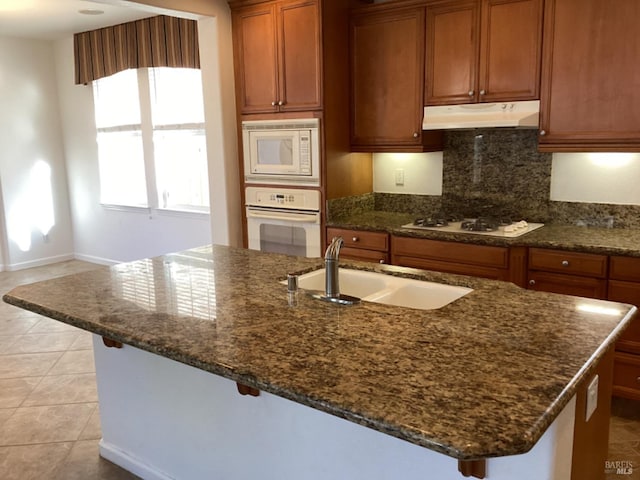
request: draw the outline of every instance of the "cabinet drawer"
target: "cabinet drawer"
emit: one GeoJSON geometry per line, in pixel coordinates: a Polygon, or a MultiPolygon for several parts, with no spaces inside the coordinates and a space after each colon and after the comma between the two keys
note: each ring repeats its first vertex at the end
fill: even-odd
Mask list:
{"type": "Polygon", "coordinates": [[[553,250],[534,248],[529,249],[529,269],[556,272],[572,275],[580,275],[598,278],[605,278],[607,273],[607,257],[603,255],[578,253],[574,252],[567,252],[559,250],[553,250]]]}
{"type": "Polygon", "coordinates": [[[640,283],[616,280],[609,280],[608,289],[608,299],[614,301],[632,304],[640,307],[640,283]]]}
{"type": "Polygon", "coordinates": [[[621,352],[615,352],[613,388],[613,394],[622,397],[640,400],[640,356],[621,352]]]}
{"type": "Polygon", "coordinates": [[[392,264],[402,266],[455,274],[465,275],[490,279],[497,280],[509,281],[510,277],[508,269],[465,264],[407,256],[394,255],[392,257],[392,264]]]}
{"type": "MultiPolygon", "coordinates": [[[[640,258],[613,256],[610,259],[610,269],[609,278],[617,280],[624,280],[640,282],[640,258]]],[[[639,291],[639,299],[640,297],[640,289],[639,291]]]]}
{"type": "Polygon", "coordinates": [[[389,256],[387,252],[372,250],[353,248],[347,247],[343,247],[340,252],[340,259],[350,259],[354,260],[372,262],[389,264],[389,256]]]}
{"type": "Polygon", "coordinates": [[[344,247],[351,248],[374,250],[384,252],[388,251],[388,237],[389,239],[388,233],[363,231],[347,229],[329,228],[327,230],[327,243],[329,243],[332,238],[340,236],[344,239],[344,247]]]}
{"type": "Polygon", "coordinates": [[[607,285],[605,279],[572,275],[568,275],[537,271],[530,271],[528,278],[528,288],[533,290],[592,298],[602,299],[606,298],[607,285]]]}
{"type": "Polygon", "coordinates": [[[393,237],[392,246],[392,257],[412,257],[471,265],[483,266],[499,268],[508,268],[509,262],[508,248],[466,244],[442,241],[419,239],[404,237],[393,237]]]}

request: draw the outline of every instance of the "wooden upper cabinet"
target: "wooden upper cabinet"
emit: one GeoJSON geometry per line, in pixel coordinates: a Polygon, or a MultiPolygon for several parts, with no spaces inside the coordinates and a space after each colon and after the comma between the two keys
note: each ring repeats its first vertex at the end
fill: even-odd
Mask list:
{"type": "Polygon", "coordinates": [[[470,103],[477,101],[477,72],[479,53],[479,22],[480,4],[478,0],[456,1],[427,8],[427,18],[425,98],[427,105],[470,103]]]}
{"type": "Polygon", "coordinates": [[[249,113],[277,111],[277,107],[272,105],[279,95],[278,82],[277,25],[274,4],[260,4],[255,6],[240,9],[232,12],[232,23],[234,42],[234,60],[236,72],[236,87],[242,113],[249,113]]]}
{"type": "Polygon", "coordinates": [[[241,114],[311,110],[320,109],[322,105],[321,72],[321,40],[319,10],[317,0],[268,2],[241,8],[234,8],[232,12],[233,21],[234,59],[236,71],[236,84],[241,114]]]}
{"type": "Polygon", "coordinates": [[[482,102],[533,100],[539,98],[540,73],[541,65],[543,10],[541,0],[483,0],[481,14],[481,44],[478,90],[482,102]]]}
{"type": "Polygon", "coordinates": [[[351,19],[351,142],[355,151],[423,151],[428,149],[441,150],[441,133],[422,132],[424,65],[424,8],[412,8],[390,9],[386,8],[381,11],[354,14],[351,19]]]}
{"type": "Polygon", "coordinates": [[[640,151],[640,70],[637,63],[640,58],[640,35],[636,32],[640,21],[640,2],[636,0],[547,0],[545,6],[545,24],[541,100],[540,151],[640,151]]]}
{"type": "Polygon", "coordinates": [[[295,111],[320,109],[322,105],[321,70],[321,49],[320,20],[317,1],[291,1],[281,4],[279,17],[280,23],[280,63],[280,80],[278,102],[282,102],[281,111],[295,111]]]}
{"type": "Polygon", "coordinates": [[[540,67],[542,40],[542,0],[456,0],[427,7],[426,62],[425,100],[427,105],[439,105],[484,102],[531,100],[539,98],[540,67]]]}

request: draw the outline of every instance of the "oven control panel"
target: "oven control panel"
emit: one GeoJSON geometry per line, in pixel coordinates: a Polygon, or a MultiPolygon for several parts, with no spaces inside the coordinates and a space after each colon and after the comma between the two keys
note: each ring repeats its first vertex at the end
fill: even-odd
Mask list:
{"type": "Polygon", "coordinates": [[[294,189],[271,187],[247,187],[245,190],[245,202],[247,206],[258,207],[284,208],[291,209],[320,211],[320,193],[318,190],[304,189],[294,189]]]}

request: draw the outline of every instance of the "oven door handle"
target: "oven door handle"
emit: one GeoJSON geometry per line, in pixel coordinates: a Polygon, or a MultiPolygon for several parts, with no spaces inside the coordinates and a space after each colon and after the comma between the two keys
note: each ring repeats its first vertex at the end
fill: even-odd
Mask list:
{"type": "Polygon", "coordinates": [[[315,212],[308,212],[292,213],[277,211],[279,212],[266,211],[248,208],[247,211],[247,218],[254,218],[276,220],[306,223],[317,223],[318,219],[319,213],[315,212]]]}

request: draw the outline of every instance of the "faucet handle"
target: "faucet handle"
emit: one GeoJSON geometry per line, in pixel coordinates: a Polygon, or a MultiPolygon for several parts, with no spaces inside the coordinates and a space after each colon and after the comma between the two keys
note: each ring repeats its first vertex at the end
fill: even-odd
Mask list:
{"type": "Polygon", "coordinates": [[[326,250],[325,255],[325,260],[337,260],[339,255],[340,250],[344,243],[344,239],[340,236],[338,237],[334,237],[329,245],[326,250]]]}

